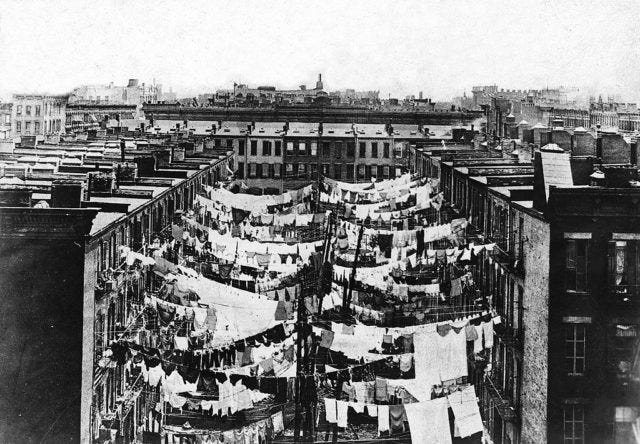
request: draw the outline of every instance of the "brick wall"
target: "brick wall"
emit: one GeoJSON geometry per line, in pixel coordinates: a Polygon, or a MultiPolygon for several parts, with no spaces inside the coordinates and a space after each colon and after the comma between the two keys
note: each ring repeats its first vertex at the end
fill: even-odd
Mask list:
{"type": "Polygon", "coordinates": [[[525,213],[525,223],[524,232],[526,236],[524,247],[524,265],[525,269],[524,292],[524,354],[523,358],[522,407],[522,428],[521,435],[522,443],[542,443],[547,441],[546,425],[547,413],[547,388],[548,370],[547,366],[548,334],[549,262],[550,232],[548,224],[525,213]]]}

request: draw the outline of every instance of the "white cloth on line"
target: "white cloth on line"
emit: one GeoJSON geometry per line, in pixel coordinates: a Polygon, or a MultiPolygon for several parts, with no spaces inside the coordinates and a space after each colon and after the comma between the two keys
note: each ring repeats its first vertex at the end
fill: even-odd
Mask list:
{"type": "Polygon", "coordinates": [[[378,415],[378,433],[389,431],[390,426],[389,425],[389,405],[377,405],[378,415]]]}
{"type": "Polygon", "coordinates": [[[324,401],[325,401],[325,405],[326,417],[327,422],[335,424],[337,421],[337,412],[336,401],[335,399],[325,398],[324,401]]]}
{"type": "Polygon", "coordinates": [[[341,401],[336,401],[337,407],[337,425],[342,428],[346,428],[348,424],[348,411],[349,403],[346,401],[341,401]]]}
{"type": "Polygon", "coordinates": [[[445,444],[452,444],[448,413],[448,404],[446,398],[439,398],[433,400],[416,403],[410,403],[404,404],[406,414],[410,429],[411,439],[413,443],[445,444]]]}
{"type": "Polygon", "coordinates": [[[448,396],[449,404],[452,409],[454,416],[456,429],[460,437],[464,438],[483,431],[483,426],[475,391],[474,386],[469,386],[460,391],[456,391],[448,396]]]}

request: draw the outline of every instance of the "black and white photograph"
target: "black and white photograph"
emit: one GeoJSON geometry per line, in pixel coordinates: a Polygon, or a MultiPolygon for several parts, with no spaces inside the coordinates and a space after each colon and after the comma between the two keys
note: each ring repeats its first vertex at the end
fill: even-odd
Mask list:
{"type": "Polygon", "coordinates": [[[0,444],[640,444],[640,1],[636,0],[234,0],[0,0],[0,444]]]}

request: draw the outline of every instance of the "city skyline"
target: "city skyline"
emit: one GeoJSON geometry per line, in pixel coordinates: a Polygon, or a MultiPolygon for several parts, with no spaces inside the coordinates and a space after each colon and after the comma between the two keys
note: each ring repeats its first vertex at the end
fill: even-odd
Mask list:
{"type": "Polygon", "coordinates": [[[278,1],[265,5],[192,2],[188,8],[171,0],[130,5],[114,0],[90,10],[71,0],[56,6],[56,21],[49,20],[52,12],[44,2],[6,3],[0,15],[0,42],[4,49],[0,57],[0,95],[7,96],[15,92],[67,93],[77,85],[114,82],[121,85],[132,77],[161,83],[183,97],[230,87],[235,82],[295,89],[301,82],[311,86],[321,71],[327,91],[344,89],[379,90],[381,98],[419,95],[443,101],[470,91],[473,85],[494,84],[511,89],[537,89],[561,86],[577,86],[583,94],[621,95],[625,101],[637,101],[640,82],[635,74],[639,67],[640,38],[633,30],[633,20],[640,8],[635,2],[585,5],[576,1],[546,2],[520,2],[516,8],[505,2],[422,2],[382,3],[371,7],[359,1],[344,5],[331,1],[316,5],[278,1]],[[489,10],[499,11],[500,22],[489,10]],[[609,24],[616,23],[615,33],[609,24]]]}

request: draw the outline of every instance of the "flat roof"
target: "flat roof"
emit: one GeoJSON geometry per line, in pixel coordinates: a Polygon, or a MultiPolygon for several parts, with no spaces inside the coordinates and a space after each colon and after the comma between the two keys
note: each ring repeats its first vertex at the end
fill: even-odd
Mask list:
{"type": "MultiPolygon", "coordinates": [[[[113,197],[104,197],[90,196],[89,202],[103,203],[110,204],[123,204],[128,205],[128,212],[132,212],[149,202],[148,198],[113,197]]],[[[90,207],[90,205],[87,206],[90,207]]]]}
{"type": "Polygon", "coordinates": [[[107,212],[99,211],[93,221],[91,229],[89,235],[92,236],[96,234],[120,218],[126,215],[125,213],[119,213],[107,212]]]}

